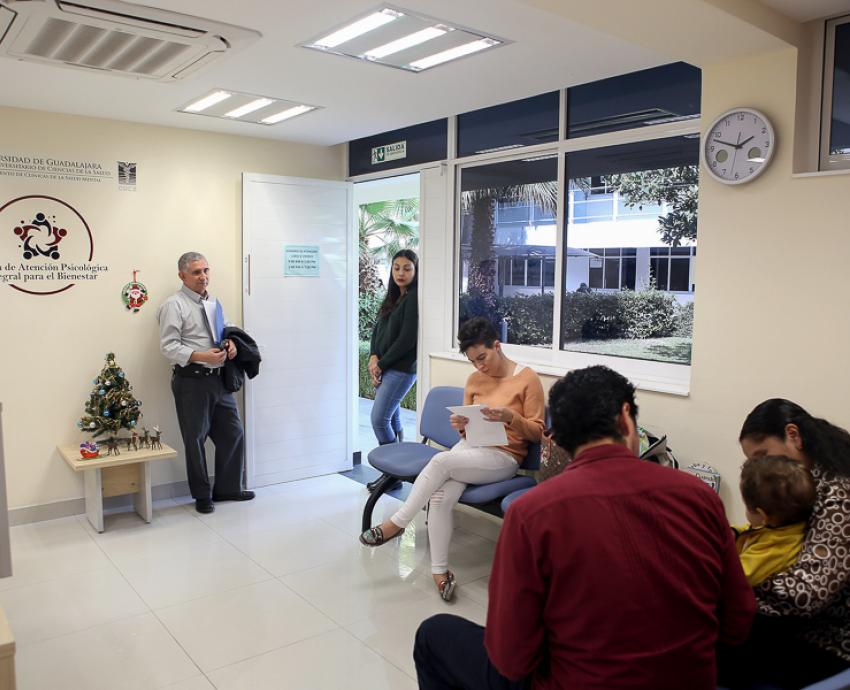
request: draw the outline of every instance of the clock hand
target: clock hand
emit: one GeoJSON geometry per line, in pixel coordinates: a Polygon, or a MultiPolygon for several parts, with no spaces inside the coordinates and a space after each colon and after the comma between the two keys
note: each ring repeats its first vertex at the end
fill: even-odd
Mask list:
{"type": "Polygon", "coordinates": [[[737,144],[731,142],[727,142],[719,139],[713,139],[714,142],[734,147],[734,148],[738,148],[737,144]]]}
{"type": "Polygon", "coordinates": [[[731,164],[729,168],[730,172],[730,175],[734,174],[734,168],[738,150],[743,147],[741,143],[740,145],[740,140],[741,134],[739,131],[736,138],[735,151],[733,155],[733,159],[731,164]]]}
{"type": "Polygon", "coordinates": [[[750,137],[740,143],[739,147],[743,147],[746,144],[751,140],[753,139],[755,135],[751,135],[750,137]]]}

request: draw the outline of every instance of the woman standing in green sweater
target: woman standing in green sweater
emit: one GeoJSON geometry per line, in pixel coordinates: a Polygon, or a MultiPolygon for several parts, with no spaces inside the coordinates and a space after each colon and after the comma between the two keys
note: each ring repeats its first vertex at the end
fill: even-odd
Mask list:
{"type": "Polygon", "coordinates": [[[386,296],[381,306],[371,340],[368,367],[376,393],[371,415],[371,423],[378,442],[382,445],[402,440],[402,430],[399,407],[402,400],[416,380],[418,324],[417,282],[418,276],[418,257],[412,250],[404,249],[394,255],[391,268],[391,277],[386,296]]]}

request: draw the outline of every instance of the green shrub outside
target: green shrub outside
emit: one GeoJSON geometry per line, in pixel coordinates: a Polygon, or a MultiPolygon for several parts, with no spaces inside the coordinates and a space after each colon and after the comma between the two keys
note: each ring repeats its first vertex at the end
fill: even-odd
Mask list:
{"type": "Polygon", "coordinates": [[[370,341],[374,326],[377,321],[378,312],[384,296],[377,292],[369,292],[359,294],[358,307],[358,314],[359,318],[358,325],[359,341],[370,341]]]}
{"type": "Polygon", "coordinates": [[[618,293],[622,315],[625,325],[622,337],[633,339],[642,339],[672,336],[675,331],[675,307],[676,301],[673,296],[653,289],[635,291],[622,291],[618,293]]]}
{"type": "MultiPolygon", "coordinates": [[[[693,303],[679,306],[674,296],[655,289],[637,291],[623,290],[618,292],[568,293],[564,296],[563,307],[565,318],[561,328],[564,341],[581,341],[623,339],[644,339],[676,336],[691,337],[693,322],[693,303]]],[[[554,310],[554,293],[496,298],[496,314],[490,317],[497,320],[504,316],[508,324],[508,342],[513,344],[538,345],[551,343],[551,321],[554,310]]],[[[467,294],[461,294],[459,302],[459,314],[470,316],[479,311],[480,305],[467,294]]]]}
{"type": "MultiPolygon", "coordinates": [[[[359,397],[375,400],[375,392],[368,369],[369,349],[370,342],[367,340],[359,342],[358,387],[358,393],[359,397]]],[[[411,410],[416,410],[416,382],[401,401],[401,407],[411,410]]]]}
{"type": "Polygon", "coordinates": [[[519,295],[501,299],[501,310],[508,324],[508,342],[513,344],[536,345],[551,344],[552,336],[552,322],[554,307],[554,293],[548,293],[539,295],[519,295]]]}
{"type": "Polygon", "coordinates": [[[562,324],[562,337],[565,341],[588,340],[603,340],[623,337],[627,327],[621,303],[621,293],[584,293],[572,292],[564,295],[563,306],[564,320],[562,324]]]}
{"type": "Polygon", "coordinates": [[[675,314],[676,323],[675,328],[675,335],[682,337],[692,337],[693,331],[694,307],[694,302],[692,301],[683,305],[677,304],[675,314]]]}

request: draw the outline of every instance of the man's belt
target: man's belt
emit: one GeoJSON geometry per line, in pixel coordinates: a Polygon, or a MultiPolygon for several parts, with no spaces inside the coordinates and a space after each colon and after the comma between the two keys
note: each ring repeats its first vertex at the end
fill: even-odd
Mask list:
{"type": "Polygon", "coordinates": [[[196,378],[200,377],[217,376],[221,375],[222,367],[216,368],[209,368],[197,363],[191,363],[183,367],[175,365],[173,369],[175,376],[196,378]]]}

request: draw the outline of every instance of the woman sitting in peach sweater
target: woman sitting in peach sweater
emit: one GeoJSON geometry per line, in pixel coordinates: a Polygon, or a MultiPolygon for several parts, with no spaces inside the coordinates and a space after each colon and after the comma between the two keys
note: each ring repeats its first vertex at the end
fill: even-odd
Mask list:
{"type": "MultiPolygon", "coordinates": [[[[464,393],[464,405],[483,405],[482,412],[490,421],[505,424],[508,441],[507,446],[487,447],[470,447],[464,438],[450,450],[436,454],[417,477],[408,499],[391,518],[363,533],[359,539],[365,545],[378,546],[400,535],[422,508],[430,501],[428,529],[433,578],[442,598],[447,601],[451,600],[455,587],[455,578],[448,568],[449,545],[453,527],[453,509],[468,484],[484,484],[505,480],[513,476],[526,455],[528,442],[540,442],[544,424],[544,395],[540,380],[534,371],[509,359],[503,352],[495,329],[487,318],[477,317],[462,324],[458,336],[460,349],[477,369],[467,380],[464,393]]],[[[464,437],[468,418],[453,414],[449,422],[464,437]]]]}

